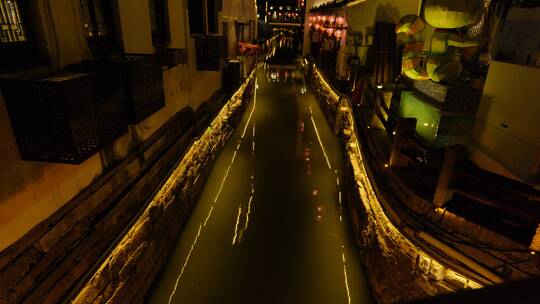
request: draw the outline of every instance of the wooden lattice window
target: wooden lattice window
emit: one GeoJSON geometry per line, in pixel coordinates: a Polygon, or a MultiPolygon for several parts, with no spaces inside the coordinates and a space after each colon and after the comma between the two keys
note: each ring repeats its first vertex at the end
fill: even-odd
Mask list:
{"type": "Polygon", "coordinates": [[[109,0],[81,0],[82,14],[83,16],[84,30],[86,37],[103,37],[112,35],[111,23],[110,6],[109,0]]]}
{"type": "Polygon", "coordinates": [[[0,0],[0,70],[9,70],[32,67],[42,62],[34,45],[29,31],[30,25],[27,14],[29,4],[31,0],[0,0]]]}
{"type": "Polygon", "coordinates": [[[206,34],[204,5],[204,1],[198,0],[188,0],[188,6],[189,26],[191,35],[206,34]]]}
{"type": "Polygon", "coordinates": [[[163,46],[166,42],[170,42],[169,17],[167,1],[163,0],[149,0],[149,4],[151,27],[152,41],[155,46],[163,46]]]}
{"type": "Polygon", "coordinates": [[[24,28],[20,7],[17,0],[0,0],[0,43],[11,43],[22,42],[27,41],[26,32],[24,28]]]}
{"type": "Polygon", "coordinates": [[[195,37],[197,68],[198,70],[213,71],[219,71],[221,67],[221,62],[225,53],[224,48],[224,41],[223,36],[213,36],[201,35],[196,37],[195,37]]]}
{"type": "Polygon", "coordinates": [[[118,33],[115,33],[115,25],[118,21],[115,24],[115,17],[114,12],[117,10],[116,1],[112,0],[81,0],[81,10],[84,32],[86,38],[93,56],[98,59],[110,57],[119,52],[118,33]]]}

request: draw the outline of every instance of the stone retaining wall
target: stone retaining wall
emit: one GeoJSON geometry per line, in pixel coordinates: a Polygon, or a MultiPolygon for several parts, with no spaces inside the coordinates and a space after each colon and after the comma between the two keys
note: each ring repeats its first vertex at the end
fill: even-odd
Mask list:
{"type": "Polygon", "coordinates": [[[166,262],[180,231],[189,215],[201,192],[205,181],[220,151],[230,137],[236,125],[240,120],[247,104],[253,95],[255,84],[254,72],[248,80],[225,106],[214,120],[211,125],[191,147],[186,153],[155,197],[120,242],[108,256],[84,287],[72,300],[76,303],[143,303],[146,295],[153,281],[166,262]]]}
{"type": "Polygon", "coordinates": [[[104,253],[117,236],[139,211],[146,201],[149,194],[157,187],[192,140],[194,131],[190,126],[193,122],[194,114],[191,109],[187,108],[173,117],[149,139],[107,173],[103,175],[73,199],[48,218],[36,226],[19,240],[0,253],[0,304],[31,303],[58,303],[104,253]]]}

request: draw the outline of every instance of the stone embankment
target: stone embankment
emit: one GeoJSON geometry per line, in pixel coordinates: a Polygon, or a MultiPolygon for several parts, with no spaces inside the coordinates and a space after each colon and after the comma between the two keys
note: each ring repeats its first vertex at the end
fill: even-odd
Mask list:
{"type": "Polygon", "coordinates": [[[212,168],[214,162],[222,148],[232,134],[255,90],[255,75],[253,72],[246,82],[240,89],[225,105],[203,134],[192,145],[177,165],[172,173],[141,215],[88,281],[84,288],[72,299],[76,303],[143,303],[146,295],[154,279],[164,265],[170,252],[174,247],[174,243],[178,236],[201,192],[206,179],[212,168]]]}

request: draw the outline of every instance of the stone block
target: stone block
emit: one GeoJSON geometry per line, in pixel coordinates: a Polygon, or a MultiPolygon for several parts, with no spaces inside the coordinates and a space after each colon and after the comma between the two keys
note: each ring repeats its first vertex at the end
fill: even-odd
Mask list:
{"type": "Polygon", "coordinates": [[[38,263],[41,256],[37,250],[30,248],[21,254],[21,256],[15,260],[15,262],[6,267],[2,273],[0,273],[0,297],[4,297],[8,295],[11,291],[22,278],[28,274],[33,266],[38,263]]]}
{"type": "Polygon", "coordinates": [[[85,302],[83,303],[88,303],[99,304],[104,303],[104,297],[105,296],[101,295],[97,297],[96,297],[94,301],[92,302],[85,302]]]}
{"type": "Polygon", "coordinates": [[[418,80],[414,82],[414,92],[419,96],[431,102],[437,108],[444,112],[461,113],[466,113],[473,114],[477,111],[482,93],[481,90],[476,90],[469,87],[461,86],[450,86],[434,82],[430,80],[423,81],[418,80]]]}
{"type": "Polygon", "coordinates": [[[142,257],[148,248],[148,242],[144,242],[128,257],[119,273],[120,280],[125,281],[125,280],[129,275],[133,275],[135,276],[140,275],[135,271],[137,270],[136,265],[137,267],[138,262],[142,257]]]}
{"type": "MultiPolygon", "coordinates": [[[[107,302],[109,304],[123,304],[127,302],[125,300],[127,288],[127,283],[123,282],[120,282],[117,286],[115,290],[113,295],[111,297],[107,302]]],[[[126,281],[129,282],[129,278],[127,278],[126,281]]]]}
{"type": "Polygon", "coordinates": [[[116,287],[116,283],[118,282],[113,282],[109,281],[103,293],[103,298],[105,299],[107,299],[111,298],[114,293],[116,287]]]}
{"type": "Polygon", "coordinates": [[[81,220],[91,214],[108,196],[112,194],[113,190],[110,183],[105,183],[100,189],[95,192],[86,200],[82,202],[76,207],[72,213],[72,216],[75,216],[77,220],[81,220]]]}
{"type": "Polygon", "coordinates": [[[38,241],[39,247],[43,252],[47,253],[50,249],[56,245],[58,241],[64,237],[68,232],[72,230],[73,226],[77,223],[77,219],[74,215],[70,213],[71,216],[64,217],[61,221],[54,225],[52,229],[48,232],[38,241]]]}

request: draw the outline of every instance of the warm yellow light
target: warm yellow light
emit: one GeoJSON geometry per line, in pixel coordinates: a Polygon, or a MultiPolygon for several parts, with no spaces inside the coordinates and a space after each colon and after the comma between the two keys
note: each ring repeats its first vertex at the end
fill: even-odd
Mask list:
{"type": "MultiPolygon", "coordinates": [[[[392,250],[403,250],[414,253],[416,256],[421,255],[430,260],[430,265],[434,265],[443,270],[443,276],[459,278],[464,284],[464,288],[479,288],[483,286],[437,261],[408,239],[408,236],[398,229],[386,213],[379,200],[368,175],[361,150],[362,147],[358,143],[355,121],[350,110],[345,113],[350,126],[352,135],[346,143],[348,147],[347,154],[353,171],[356,184],[356,188],[359,193],[360,198],[360,203],[364,205],[368,219],[368,230],[373,230],[377,235],[379,246],[384,254],[392,254],[392,250]]],[[[314,71],[316,80],[318,80],[317,86],[322,87],[335,97],[336,103],[339,99],[339,96],[326,82],[315,66],[314,71]]],[[[388,168],[390,164],[384,164],[384,168],[388,168]]],[[[383,84],[379,84],[377,88],[381,89],[383,84]]],[[[367,129],[372,128],[367,125],[367,129]]],[[[393,131],[394,136],[397,131],[393,131]]]]}

